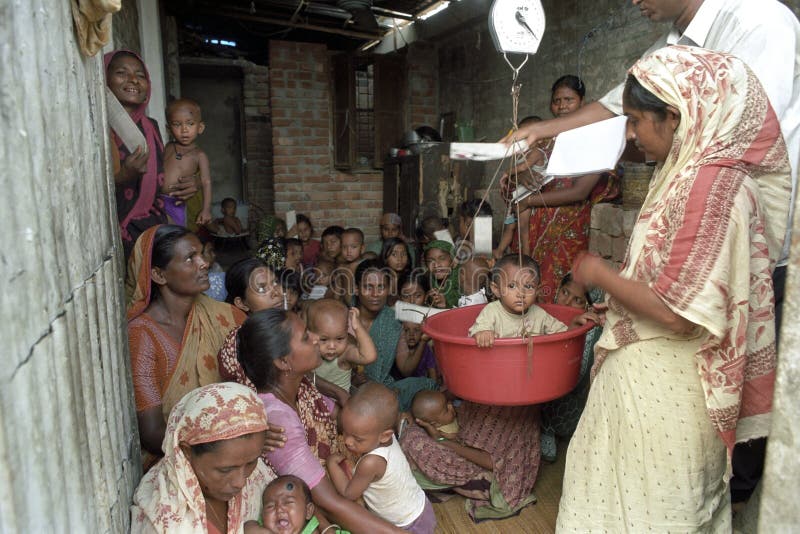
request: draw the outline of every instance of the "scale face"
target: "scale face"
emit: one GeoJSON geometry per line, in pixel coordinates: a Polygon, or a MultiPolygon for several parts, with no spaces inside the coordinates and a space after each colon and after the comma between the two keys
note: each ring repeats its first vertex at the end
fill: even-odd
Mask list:
{"type": "Polygon", "coordinates": [[[540,0],[495,0],[492,6],[489,17],[489,28],[496,48],[501,52],[507,53],[536,54],[545,29],[545,16],[540,0]]]}

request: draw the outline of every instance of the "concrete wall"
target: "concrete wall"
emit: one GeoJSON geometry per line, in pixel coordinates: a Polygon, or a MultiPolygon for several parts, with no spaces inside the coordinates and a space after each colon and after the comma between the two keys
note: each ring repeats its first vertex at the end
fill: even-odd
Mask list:
{"type": "MultiPolygon", "coordinates": [[[[407,66],[407,73],[406,80],[407,88],[405,92],[407,96],[406,109],[406,131],[424,125],[439,129],[439,58],[436,45],[422,41],[410,44],[406,60],[407,66]]],[[[397,139],[401,138],[402,132],[398,132],[397,139]]]]}
{"type": "MultiPolygon", "coordinates": [[[[625,71],[668,27],[663,24],[655,24],[640,16],[639,9],[626,0],[542,0],[548,24],[539,49],[522,70],[520,76],[522,86],[519,107],[519,119],[532,113],[550,119],[549,102],[551,84],[563,74],[580,74],[586,82],[588,101],[595,100],[624,79],[625,71]]],[[[512,107],[510,93],[511,71],[495,48],[488,30],[485,18],[480,17],[471,24],[464,24],[456,31],[439,40],[439,112],[455,111],[457,122],[472,120],[477,138],[485,136],[491,141],[506,132],[511,125],[512,107]]],[[[800,0],[785,0],[785,4],[800,14],[800,0]]],[[[513,62],[518,63],[520,59],[512,56],[513,62]]]]}
{"type": "Polygon", "coordinates": [[[75,43],[69,3],[55,0],[31,0],[4,4],[0,8],[0,116],[4,125],[0,145],[3,229],[0,233],[0,278],[3,282],[0,304],[0,339],[4,340],[0,358],[0,532],[125,532],[129,526],[129,503],[139,475],[140,459],[133,407],[121,280],[123,252],[117,234],[108,153],[102,57],[84,59],[75,43]]]}
{"type": "MultiPolygon", "coordinates": [[[[796,200],[792,242],[788,269],[779,352],[776,386],[772,416],[771,432],[769,438],[758,522],[758,532],[781,533],[797,532],[800,524],[800,509],[797,505],[796,489],[800,474],[800,387],[800,330],[797,326],[797,318],[800,314],[800,214],[797,209],[800,200],[796,200]]],[[[755,528],[748,531],[755,532],[755,528]]]]}
{"type": "Polygon", "coordinates": [[[139,31],[140,26],[137,0],[121,0],[122,7],[120,11],[114,14],[113,19],[113,49],[125,48],[140,53],[142,49],[139,31]]]}
{"type": "MultiPolygon", "coordinates": [[[[663,26],[650,23],[640,16],[638,8],[632,7],[628,1],[616,0],[543,0],[547,26],[538,53],[531,57],[520,73],[521,90],[519,106],[519,119],[533,113],[549,119],[550,87],[557,78],[565,74],[581,74],[586,82],[588,100],[596,99],[624,78],[625,69],[665,30],[663,26]],[[583,38],[594,29],[594,33],[582,50],[583,38]]],[[[479,20],[472,25],[463,27],[440,43],[439,50],[441,112],[455,111],[457,122],[472,120],[477,138],[485,136],[490,140],[496,139],[511,127],[512,107],[510,92],[512,77],[510,69],[494,46],[485,20],[479,20]]],[[[519,63],[520,57],[511,56],[512,62],[519,63]]]]}

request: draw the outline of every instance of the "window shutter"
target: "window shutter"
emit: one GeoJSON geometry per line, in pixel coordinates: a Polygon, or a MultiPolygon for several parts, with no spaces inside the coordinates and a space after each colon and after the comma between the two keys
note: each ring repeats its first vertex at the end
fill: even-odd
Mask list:
{"type": "Polygon", "coordinates": [[[397,145],[403,134],[404,128],[403,120],[404,98],[404,89],[406,84],[405,57],[395,54],[390,55],[374,55],[374,106],[375,146],[374,167],[383,168],[384,161],[390,148],[397,145]]]}
{"type": "Polygon", "coordinates": [[[347,54],[337,54],[332,57],[333,103],[333,126],[334,166],[338,169],[349,169],[354,165],[356,144],[355,139],[355,95],[353,66],[351,57],[347,54]]]}

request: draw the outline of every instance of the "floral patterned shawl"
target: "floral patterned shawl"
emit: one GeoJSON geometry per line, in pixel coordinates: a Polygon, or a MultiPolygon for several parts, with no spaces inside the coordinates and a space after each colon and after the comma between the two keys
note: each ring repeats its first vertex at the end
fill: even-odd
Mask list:
{"type": "MultiPolygon", "coordinates": [[[[180,347],[180,354],[174,368],[169,370],[168,376],[160,377],[159,391],[152,394],[160,396],[165,420],[169,415],[172,408],[187,392],[200,386],[220,381],[216,355],[229,331],[242,323],[246,317],[242,312],[230,304],[218,302],[205,295],[201,294],[196,297],[188,318],[180,347]]],[[[129,303],[127,313],[128,323],[144,313],[152,299],[151,261],[153,244],[156,232],[160,226],[154,226],[144,232],[136,242],[129,262],[127,287],[129,303]]],[[[138,376],[137,363],[147,350],[154,349],[147,343],[138,344],[134,341],[139,337],[131,337],[130,347],[134,378],[138,376]]],[[[136,391],[152,390],[153,384],[135,384],[136,391]]],[[[168,358],[162,354],[155,354],[155,358],[168,358]]]]}
{"type": "MultiPolygon", "coordinates": [[[[681,113],[670,154],[657,169],[632,234],[621,276],[646,282],[673,312],[702,327],[695,334],[705,337],[696,355],[697,370],[705,392],[708,414],[730,451],[735,443],[767,435],[774,387],[776,350],[774,326],[774,300],[771,274],[782,245],[790,195],[790,169],[777,118],[758,79],[742,61],[730,55],[690,47],[676,46],[663,48],[637,62],[630,71],[643,86],[681,113]]],[[[597,345],[594,373],[611,350],[642,340],[660,337],[682,340],[682,336],[626,310],[611,296],[605,329],[597,345]]]]}
{"type": "MultiPolygon", "coordinates": [[[[171,412],[162,448],[166,456],[143,477],[136,491],[131,509],[132,521],[131,532],[135,534],[147,532],[176,534],[206,532],[207,524],[205,500],[197,478],[180,445],[194,445],[235,438],[267,430],[267,420],[263,405],[259,398],[247,388],[238,384],[221,383],[210,385],[194,390],[181,399],[171,412]]],[[[261,506],[261,496],[266,484],[276,476],[259,460],[256,468],[247,480],[242,492],[228,502],[228,534],[242,533],[244,521],[258,518],[261,506]]]]}
{"type": "MultiPolygon", "coordinates": [[[[328,405],[329,399],[323,395],[309,379],[304,377],[300,384],[297,397],[297,412],[305,430],[308,445],[315,457],[319,459],[321,465],[325,467],[328,456],[333,452],[340,452],[343,448],[338,437],[337,424],[328,405]]],[[[217,356],[220,374],[223,380],[239,383],[256,392],[255,386],[245,373],[239,361],[238,334],[240,327],[237,327],[228,334],[217,356]]],[[[267,462],[267,455],[266,450],[262,456],[267,462]]]]}

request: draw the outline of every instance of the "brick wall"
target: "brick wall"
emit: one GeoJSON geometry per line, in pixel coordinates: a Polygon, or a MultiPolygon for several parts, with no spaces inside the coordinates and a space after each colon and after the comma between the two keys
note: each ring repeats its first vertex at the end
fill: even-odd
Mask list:
{"type": "Polygon", "coordinates": [[[439,58],[436,45],[423,42],[414,42],[409,47],[407,58],[407,81],[408,85],[406,118],[407,130],[425,125],[439,129],[439,78],[439,58]]]}
{"type": "Polygon", "coordinates": [[[279,41],[270,41],[269,79],[272,120],[272,145],[274,153],[274,211],[280,215],[291,209],[310,216],[318,234],[327,226],[334,224],[360,227],[365,232],[367,241],[376,239],[378,234],[378,222],[382,209],[382,173],[346,174],[333,169],[331,153],[331,90],[329,60],[325,45],[279,41]]]}
{"type": "Polygon", "coordinates": [[[243,108],[244,112],[243,123],[244,137],[243,144],[246,161],[244,177],[247,201],[256,208],[249,213],[251,228],[263,212],[274,213],[273,164],[272,130],[270,104],[269,68],[248,62],[242,62],[243,78],[243,108]]]}

